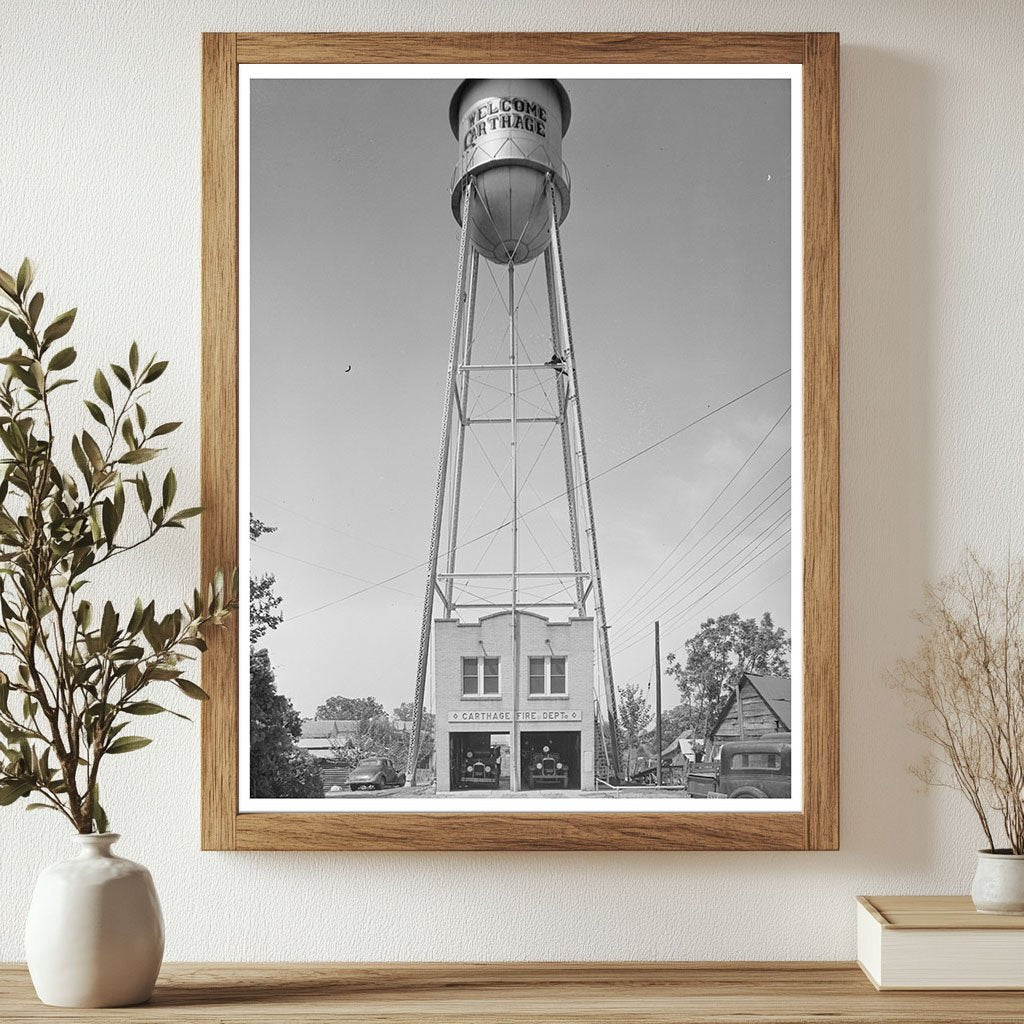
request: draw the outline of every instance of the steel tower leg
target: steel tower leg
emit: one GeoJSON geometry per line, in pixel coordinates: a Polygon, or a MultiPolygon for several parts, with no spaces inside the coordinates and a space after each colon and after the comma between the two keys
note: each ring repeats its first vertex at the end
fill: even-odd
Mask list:
{"type": "MultiPolygon", "coordinates": [[[[556,371],[556,386],[562,444],[564,470],[572,552],[573,570],[577,575],[575,580],[577,616],[583,617],[586,613],[584,582],[582,576],[582,565],[573,459],[572,432],[567,409],[568,396],[562,372],[556,371]]],[[[564,360],[565,354],[558,325],[556,289],[550,246],[544,252],[545,271],[554,354],[564,360]]]]}
{"type": "MultiPolygon", "coordinates": [[[[453,599],[454,579],[452,575],[455,570],[466,430],[466,424],[469,414],[468,404],[470,375],[465,373],[460,387],[456,385],[461,397],[454,460],[454,474],[448,548],[446,560],[446,571],[449,575],[445,585],[445,597],[446,611],[450,616],[453,599]]],[[[471,362],[477,287],[479,255],[475,250],[471,254],[467,292],[467,310],[462,342],[460,348],[459,363],[466,366],[471,362]]]]}
{"type": "Polygon", "coordinates": [[[445,489],[450,450],[451,430],[463,313],[466,306],[464,282],[468,240],[469,216],[473,184],[470,178],[464,191],[456,292],[453,309],[447,380],[444,400],[432,527],[425,591],[418,661],[413,725],[406,770],[406,786],[413,786],[420,743],[425,689],[431,638],[433,603],[436,583],[445,489]]]}
{"type": "Polygon", "coordinates": [[[605,682],[609,721],[609,741],[612,757],[612,768],[615,776],[621,778],[621,767],[618,747],[616,703],[602,582],[600,569],[596,528],[578,381],[560,241],[556,192],[550,175],[547,184],[549,199],[552,262],[559,321],[564,335],[566,361],[570,375],[572,392],[571,401],[573,408],[579,452],[583,499],[590,545],[595,614],[602,669],[605,682]]]}
{"type": "Polygon", "coordinates": [[[508,265],[508,302],[510,349],[510,415],[512,460],[512,566],[511,589],[511,618],[513,659],[512,670],[512,719],[510,725],[510,791],[515,792],[521,788],[521,764],[518,723],[520,667],[520,633],[518,615],[519,529],[518,430],[518,381],[515,300],[515,265],[510,258],[508,265]]]}

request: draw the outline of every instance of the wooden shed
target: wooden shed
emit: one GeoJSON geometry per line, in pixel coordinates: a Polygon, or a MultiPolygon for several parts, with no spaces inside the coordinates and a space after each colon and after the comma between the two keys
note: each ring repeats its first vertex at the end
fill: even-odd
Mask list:
{"type": "Polygon", "coordinates": [[[740,739],[755,739],[778,733],[789,733],[791,729],[791,678],[745,674],[725,705],[711,731],[712,744],[716,750],[725,742],[740,739]]]}

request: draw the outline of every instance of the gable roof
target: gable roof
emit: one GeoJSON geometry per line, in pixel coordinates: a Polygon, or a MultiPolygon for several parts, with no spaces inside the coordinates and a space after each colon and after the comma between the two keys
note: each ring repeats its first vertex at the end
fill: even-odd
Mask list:
{"type": "Polygon", "coordinates": [[[668,756],[673,756],[677,755],[683,759],[688,760],[694,760],[695,754],[691,739],[684,733],[678,736],[672,743],[661,752],[662,759],[668,756]]]}
{"type": "Polygon", "coordinates": [[[752,684],[757,690],[779,720],[787,729],[791,727],[792,717],[791,684],[791,677],[748,676],[752,684]]]}
{"type": "MultiPolygon", "coordinates": [[[[791,728],[792,713],[791,692],[791,677],[762,676],[746,673],[743,677],[740,688],[747,682],[755,690],[786,730],[791,728]]],[[[736,701],[736,692],[734,689],[710,732],[714,736],[736,701]]]]}
{"type": "Polygon", "coordinates": [[[342,734],[357,732],[360,724],[357,720],[320,720],[315,719],[302,722],[302,739],[327,739],[342,734]]]}

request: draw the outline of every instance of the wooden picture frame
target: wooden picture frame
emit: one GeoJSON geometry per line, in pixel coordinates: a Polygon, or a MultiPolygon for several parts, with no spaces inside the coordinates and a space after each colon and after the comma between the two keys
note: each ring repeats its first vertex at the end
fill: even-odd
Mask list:
{"type": "Polygon", "coordinates": [[[203,685],[212,695],[202,712],[202,848],[209,850],[835,850],[839,842],[839,517],[838,184],[839,38],[830,33],[603,34],[216,34],[204,34],[202,45],[202,506],[202,573],[209,580],[216,567],[238,564],[238,67],[250,63],[709,63],[800,63],[803,69],[804,481],[803,811],[799,813],[742,812],[689,814],[641,813],[239,813],[238,642],[233,630],[214,637],[203,661],[203,685]]]}

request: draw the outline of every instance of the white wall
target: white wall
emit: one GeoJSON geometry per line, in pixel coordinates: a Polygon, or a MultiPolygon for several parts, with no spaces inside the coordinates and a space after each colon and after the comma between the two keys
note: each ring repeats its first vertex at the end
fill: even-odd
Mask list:
{"type": "MultiPolygon", "coordinates": [[[[1021,542],[1022,222],[1021,18],[1016,2],[686,0],[466,2],[131,2],[127,0],[8,0],[0,33],[0,266],[31,252],[57,306],[82,306],[75,339],[85,361],[116,358],[133,337],[174,359],[157,409],[187,422],[174,447],[183,492],[197,491],[199,335],[199,33],[204,30],[614,29],[619,30],[839,30],[842,34],[842,512],[842,851],[834,854],[242,854],[198,852],[198,734],[184,723],[159,721],[159,743],[121,763],[106,796],[126,854],[151,866],[164,903],[170,959],[393,959],[846,958],[854,953],[854,895],[863,892],[965,892],[979,836],[961,806],[938,792],[920,795],[903,768],[912,747],[902,705],[885,683],[885,671],[914,635],[908,616],[923,581],[949,566],[967,542],[994,558],[1021,542]]],[[[58,821],[0,810],[0,960],[22,957],[20,932],[35,872],[71,847],[58,821]]],[[[138,566],[138,577],[169,601],[189,592],[196,571],[195,530],[138,566]]]]}

